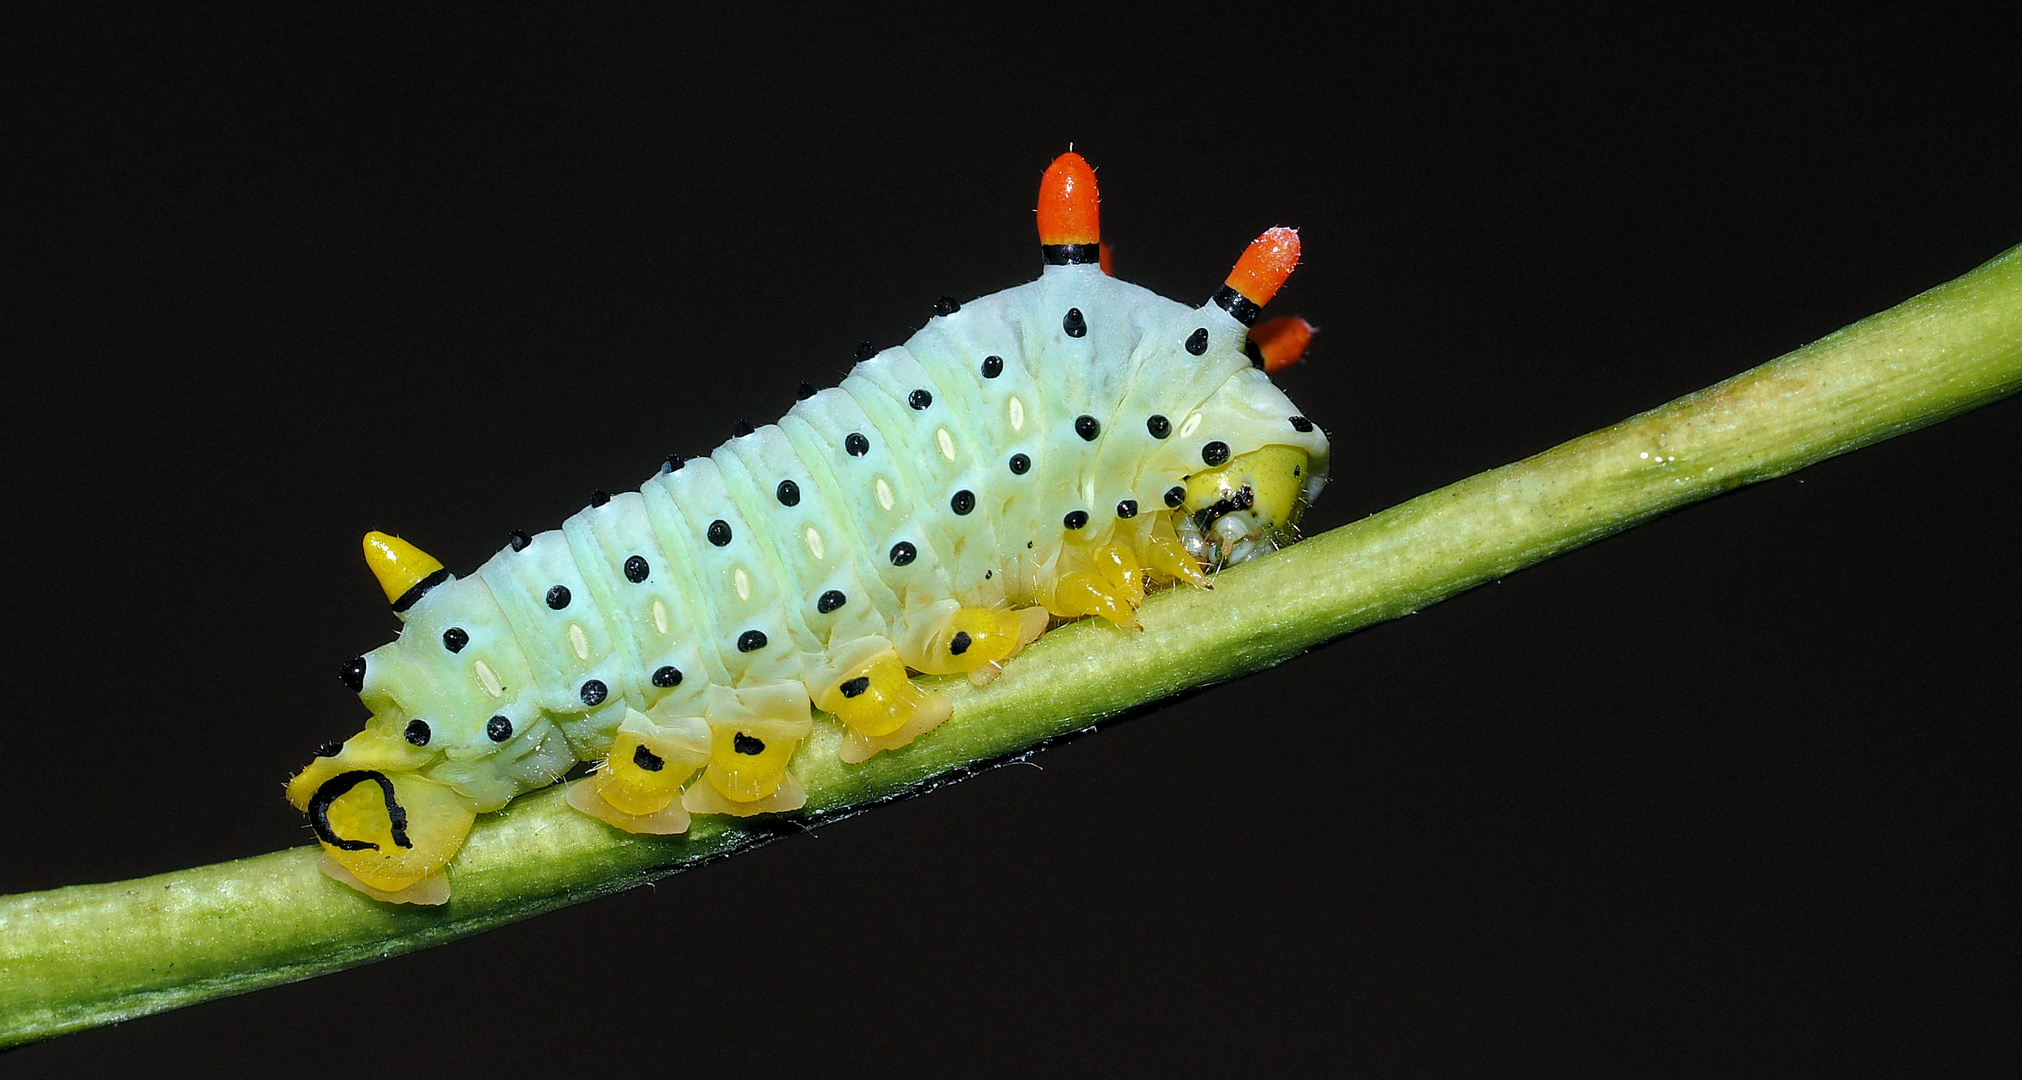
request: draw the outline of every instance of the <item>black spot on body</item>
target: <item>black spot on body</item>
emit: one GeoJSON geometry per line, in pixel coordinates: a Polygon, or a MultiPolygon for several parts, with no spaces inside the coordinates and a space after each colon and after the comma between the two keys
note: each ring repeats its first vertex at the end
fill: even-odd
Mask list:
{"type": "Polygon", "coordinates": [[[1167,417],[1159,414],[1155,414],[1147,418],[1146,424],[1148,432],[1154,437],[1161,440],[1167,438],[1171,430],[1171,425],[1167,417]]]}
{"type": "Polygon", "coordinates": [[[819,614],[829,614],[843,607],[847,601],[846,595],[838,590],[828,590],[821,594],[817,601],[816,607],[819,614]]]}
{"type": "Polygon", "coordinates": [[[854,357],[859,363],[875,356],[878,351],[871,341],[860,341],[855,350],[854,357]]]}
{"type": "Polygon", "coordinates": [[[777,500],[781,505],[789,507],[795,506],[800,502],[801,494],[797,484],[792,480],[788,479],[780,481],[776,488],[775,494],[777,500]]]}
{"type": "Polygon", "coordinates": [[[811,383],[806,381],[801,381],[796,384],[796,400],[803,401],[813,397],[817,391],[816,387],[811,383]]]}
{"type": "Polygon", "coordinates": [[[971,637],[967,632],[959,631],[950,639],[949,650],[952,655],[964,655],[972,643],[971,637]]]}
{"type": "Polygon", "coordinates": [[[715,519],[706,527],[706,538],[711,545],[718,547],[728,546],[732,539],[732,529],[724,519],[715,519]]]}
{"type": "Polygon", "coordinates": [[[973,492],[966,489],[956,491],[950,501],[950,506],[953,513],[959,516],[966,516],[974,510],[975,504],[975,497],[973,492]]]}
{"type": "Polygon", "coordinates": [[[1091,415],[1083,414],[1074,420],[1074,428],[1077,435],[1085,441],[1093,441],[1100,435],[1100,422],[1091,415]]]}
{"type": "Polygon", "coordinates": [[[362,690],[362,684],[367,668],[367,660],[360,655],[340,665],[338,676],[343,685],[355,693],[362,690]]]}
{"type": "Polygon", "coordinates": [[[922,388],[911,391],[907,399],[910,407],[917,411],[924,410],[931,406],[933,399],[930,392],[922,388]]]}
{"type": "Polygon", "coordinates": [[[404,733],[405,740],[416,747],[427,747],[432,737],[432,731],[429,724],[424,720],[417,718],[410,721],[406,727],[404,733]]]}
{"type": "Polygon", "coordinates": [[[610,498],[610,494],[600,489],[593,489],[589,499],[589,506],[594,507],[601,507],[609,503],[610,498]]]}
{"type": "Polygon", "coordinates": [[[890,561],[894,566],[905,566],[913,562],[917,556],[917,550],[911,542],[901,541],[892,546],[888,554],[890,561]]]}
{"type": "Polygon", "coordinates": [[[844,697],[852,699],[861,695],[868,689],[870,680],[866,675],[842,681],[838,688],[844,697]]]}
{"type": "Polygon", "coordinates": [[[545,595],[545,603],[553,610],[561,610],[568,607],[572,599],[572,593],[566,586],[558,584],[550,588],[545,595]]]}
{"type": "Polygon", "coordinates": [[[509,533],[508,542],[511,549],[516,552],[524,550],[530,543],[530,537],[524,531],[514,530],[509,533]]]}
{"type": "Polygon", "coordinates": [[[323,743],[314,752],[314,756],[321,758],[335,757],[343,750],[343,743],[332,741],[323,743]]]}
{"type": "Polygon", "coordinates": [[[485,731],[488,739],[496,743],[501,743],[510,739],[514,731],[513,725],[509,719],[502,715],[493,715],[487,722],[485,731]]]}
{"type": "Polygon", "coordinates": [[[1168,507],[1176,508],[1182,505],[1185,499],[1185,487],[1176,485],[1165,492],[1164,501],[1168,507]]]}
{"type": "Polygon", "coordinates": [[[469,637],[466,631],[458,627],[450,627],[443,632],[442,637],[443,646],[451,653],[458,653],[469,644],[469,637]]]}
{"type": "Polygon", "coordinates": [[[1266,369],[1266,362],[1260,348],[1255,341],[1246,339],[1244,347],[1244,353],[1255,369],[1262,370],[1266,369]]]}
{"type": "Polygon", "coordinates": [[[1064,317],[1062,323],[1064,332],[1071,338],[1081,338],[1086,334],[1087,330],[1086,320],[1079,308],[1070,308],[1064,317]]]}
{"type": "Polygon", "coordinates": [[[1314,426],[1309,419],[1301,415],[1296,415],[1289,418],[1289,422],[1295,430],[1303,433],[1312,431],[1314,426]]]}
{"type": "Polygon", "coordinates": [[[1204,326],[1194,330],[1185,341],[1184,346],[1187,352],[1195,356],[1202,356],[1208,348],[1209,340],[1209,332],[1204,326]]]}
{"type": "Polygon", "coordinates": [[[742,732],[736,732],[733,738],[733,749],[735,753],[750,756],[756,756],[765,752],[766,744],[760,739],[742,732]]]}
{"type": "Polygon", "coordinates": [[[1116,515],[1122,519],[1134,518],[1138,512],[1138,506],[1135,500],[1129,499],[1124,499],[1117,504],[1116,515]]]}
{"type": "Polygon", "coordinates": [[[652,752],[642,743],[635,748],[632,760],[634,765],[644,771],[651,772],[657,772],[662,770],[665,764],[664,760],[652,752]]]}
{"type": "Polygon", "coordinates": [[[733,424],[733,437],[743,437],[748,436],[754,433],[755,429],[747,420],[739,419],[733,424]]]}
{"type": "Polygon", "coordinates": [[[672,473],[681,469],[685,465],[685,460],[680,454],[670,454],[664,459],[661,469],[662,473],[672,473]]]}
{"type": "Polygon", "coordinates": [[[1225,464],[1230,456],[1230,447],[1224,442],[1217,440],[1207,443],[1202,450],[1202,459],[1204,463],[1212,467],[1225,464]]]}
{"type": "Polygon", "coordinates": [[[579,697],[586,706],[594,707],[603,703],[608,696],[608,686],[600,680],[591,679],[584,682],[579,689],[579,697]]]}
{"type": "Polygon", "coordinates": [[[737,638],[736,647],[741,652],[748,653],[764,648],[768,642],[767,636],[761,631],[753,629],[744,632],[737,638]]]}
{"type": "Polygon", "coordinates": [[[994,379],[1000,376],[1003,370],[1004,363],[1001,357],[993,355],[985,357],[981,366],[981,373],[985,379],[994,379]]]}
{"type": "Polygon", "coordinates": [[[636,584],[646,581],[650,574],[650,567],[646,559],[636,554],[627,558],[623,566],[623,574],[629,582],[636,584]]]}
{"type": "Polygon", "coordinates": [[[651,682],[655,687],[666,689],[679,686],[683,680],[683,674],[677,667],[667,665],[658,668],[651,674],[651,682]]]}
{"type": "Polygon", "coordinates": [[[849,455],[855,457],[861,457],[868,453],[870,447],[867,438],[860,433],[850,433],[845,440],[844,448],[849,455]]]}
{"type": "Polygon", "coordinates": [[[1079,530],[1087,525],[1090,516],[1083,510],[1075,510],[1066,514],[1063,519],[1063,526],[1070,531],[1079,530]]]}
{"type": "Polygon", "coordinates": [[[934,305],[934,314],[938,316],[946,316],[951,315],[959,311],[961,305],[951,297],[945,295],[938,298],[934,305]]]}
{"type": "Polygon", "coordinates": [[[1022,453],[1012,455],[1007,465],[1014,475],[1022,475],[1029,471],[1031,464],[1030,458],[1022,453]]]}

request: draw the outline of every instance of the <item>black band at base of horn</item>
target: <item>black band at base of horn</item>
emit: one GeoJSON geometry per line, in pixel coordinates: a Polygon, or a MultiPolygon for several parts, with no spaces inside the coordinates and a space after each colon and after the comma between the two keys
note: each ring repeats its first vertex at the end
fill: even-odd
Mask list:
{"type": "Polygon", "coordinates": [[[1225,284],[1215,292],[1211,298],[1212,302],[1224,309],[1245,326],[1254,326],[1261,314],[1261,307],[1231,287],[1225,284]]]}
{"type": "Polygon", "coordinates": [[[1042,245],[1042,255],[1047,265],[1067,265],[1100,264],[1100,243],[1082,244],[1042,245]]]}
{"type": "Polygon", "coordinates": [[[440,568],[409,589],[391,604],[392,612],[399,613],[404,612],[425,595],[428,591],[450,579],[451,576],[447,568],[440,568]]]}

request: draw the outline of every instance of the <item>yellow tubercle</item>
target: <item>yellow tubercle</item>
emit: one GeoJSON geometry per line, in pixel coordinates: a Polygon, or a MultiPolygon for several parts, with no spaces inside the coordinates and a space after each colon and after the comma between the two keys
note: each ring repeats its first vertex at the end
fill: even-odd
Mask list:
{"type": "Polygon", "coordinates": [[[441,562],[403,539],[373,530],[364,536],[363,545],[366,562],[396,611],[403,611],[445,574],[445,568],[441,562]]]}

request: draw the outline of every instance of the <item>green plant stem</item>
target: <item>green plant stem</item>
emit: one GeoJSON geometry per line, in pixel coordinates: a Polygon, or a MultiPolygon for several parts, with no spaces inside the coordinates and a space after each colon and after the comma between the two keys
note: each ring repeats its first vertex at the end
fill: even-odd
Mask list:
{"type": "MultiPolygon", "coordinates": [[[[1053,738],[1178,692],[1271,666],[1327,640],[1412,611],[1698,500],[1809,465],[2001,398],[2022,387],[2022,246],[1970,273],[1763,366],[1552,450],[1467,479],[1217,577],[1214,591],[1174,590],[1144,605],[1142,634],[1085,622],[1051,633],[986,689],[944,680],[958,707],[953,721],[911,747],[853,767],[836,763],[837,728],[820,725],[796,766],[811,794],[802,823],[830,820],[961,777],[1053,738]]],[[[627,836],[571,810],[551,788],[480,822],[451,868],[455,897],[440,909],[380,905],[321,876],[309,847],[130,881],[0,897],[0,1047],[319,974],[428,946],[636,885],[800,830],[778,821],[701,818],[685,837],[627,836]]]]}

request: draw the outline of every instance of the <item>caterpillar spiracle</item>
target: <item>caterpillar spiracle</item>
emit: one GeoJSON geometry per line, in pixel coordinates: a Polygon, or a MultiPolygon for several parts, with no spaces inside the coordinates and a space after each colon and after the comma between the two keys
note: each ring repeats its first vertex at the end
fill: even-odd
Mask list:
{"type": "Polygon", "coordinates": [[[1295,319],[1251,328],[1298,261],[1297,233],[1274,227],[1252,244],[1208,303],[1192,308],[1112,278],[1104,270],[1094,171],[1071,152],[1044,173],[1036,213],[1045,266],[1038,280],[963,304],[943,297],[926,326],[894,349],[864,349],[838,388],[800,387],[799,401],[776,425],[745,427],[706,458],[671,457],[636,493],[599,494],[555,531],[520,534],[469,577],[458,578],[409,542],[377,532],[365,536],[365,557],[405,628],[397,639],[345,664],[340,674],[373,714],[360,735],[323,747],[287,788],[324,848],[324,873],[381,900],[435,905],[449,898],[448,864],[478,816],[591,763],[566,796],[575,808],[632,833],[683,833],[694,815],[792,812],[806,800],[792,761],[820,709],[844,726],[841,759],[852,764],[907,745],[950,718],[950,699],[914,684],[911,673],[964,674],[984,683],[1054,620],[1096,615],[1128,629],[1148,588],[1206,584],[1208,573],[1288,543],[1302,511],[1327,482],[1328,440],[1267,377],[1302,351],[1311,329],[1295,319]]]}

